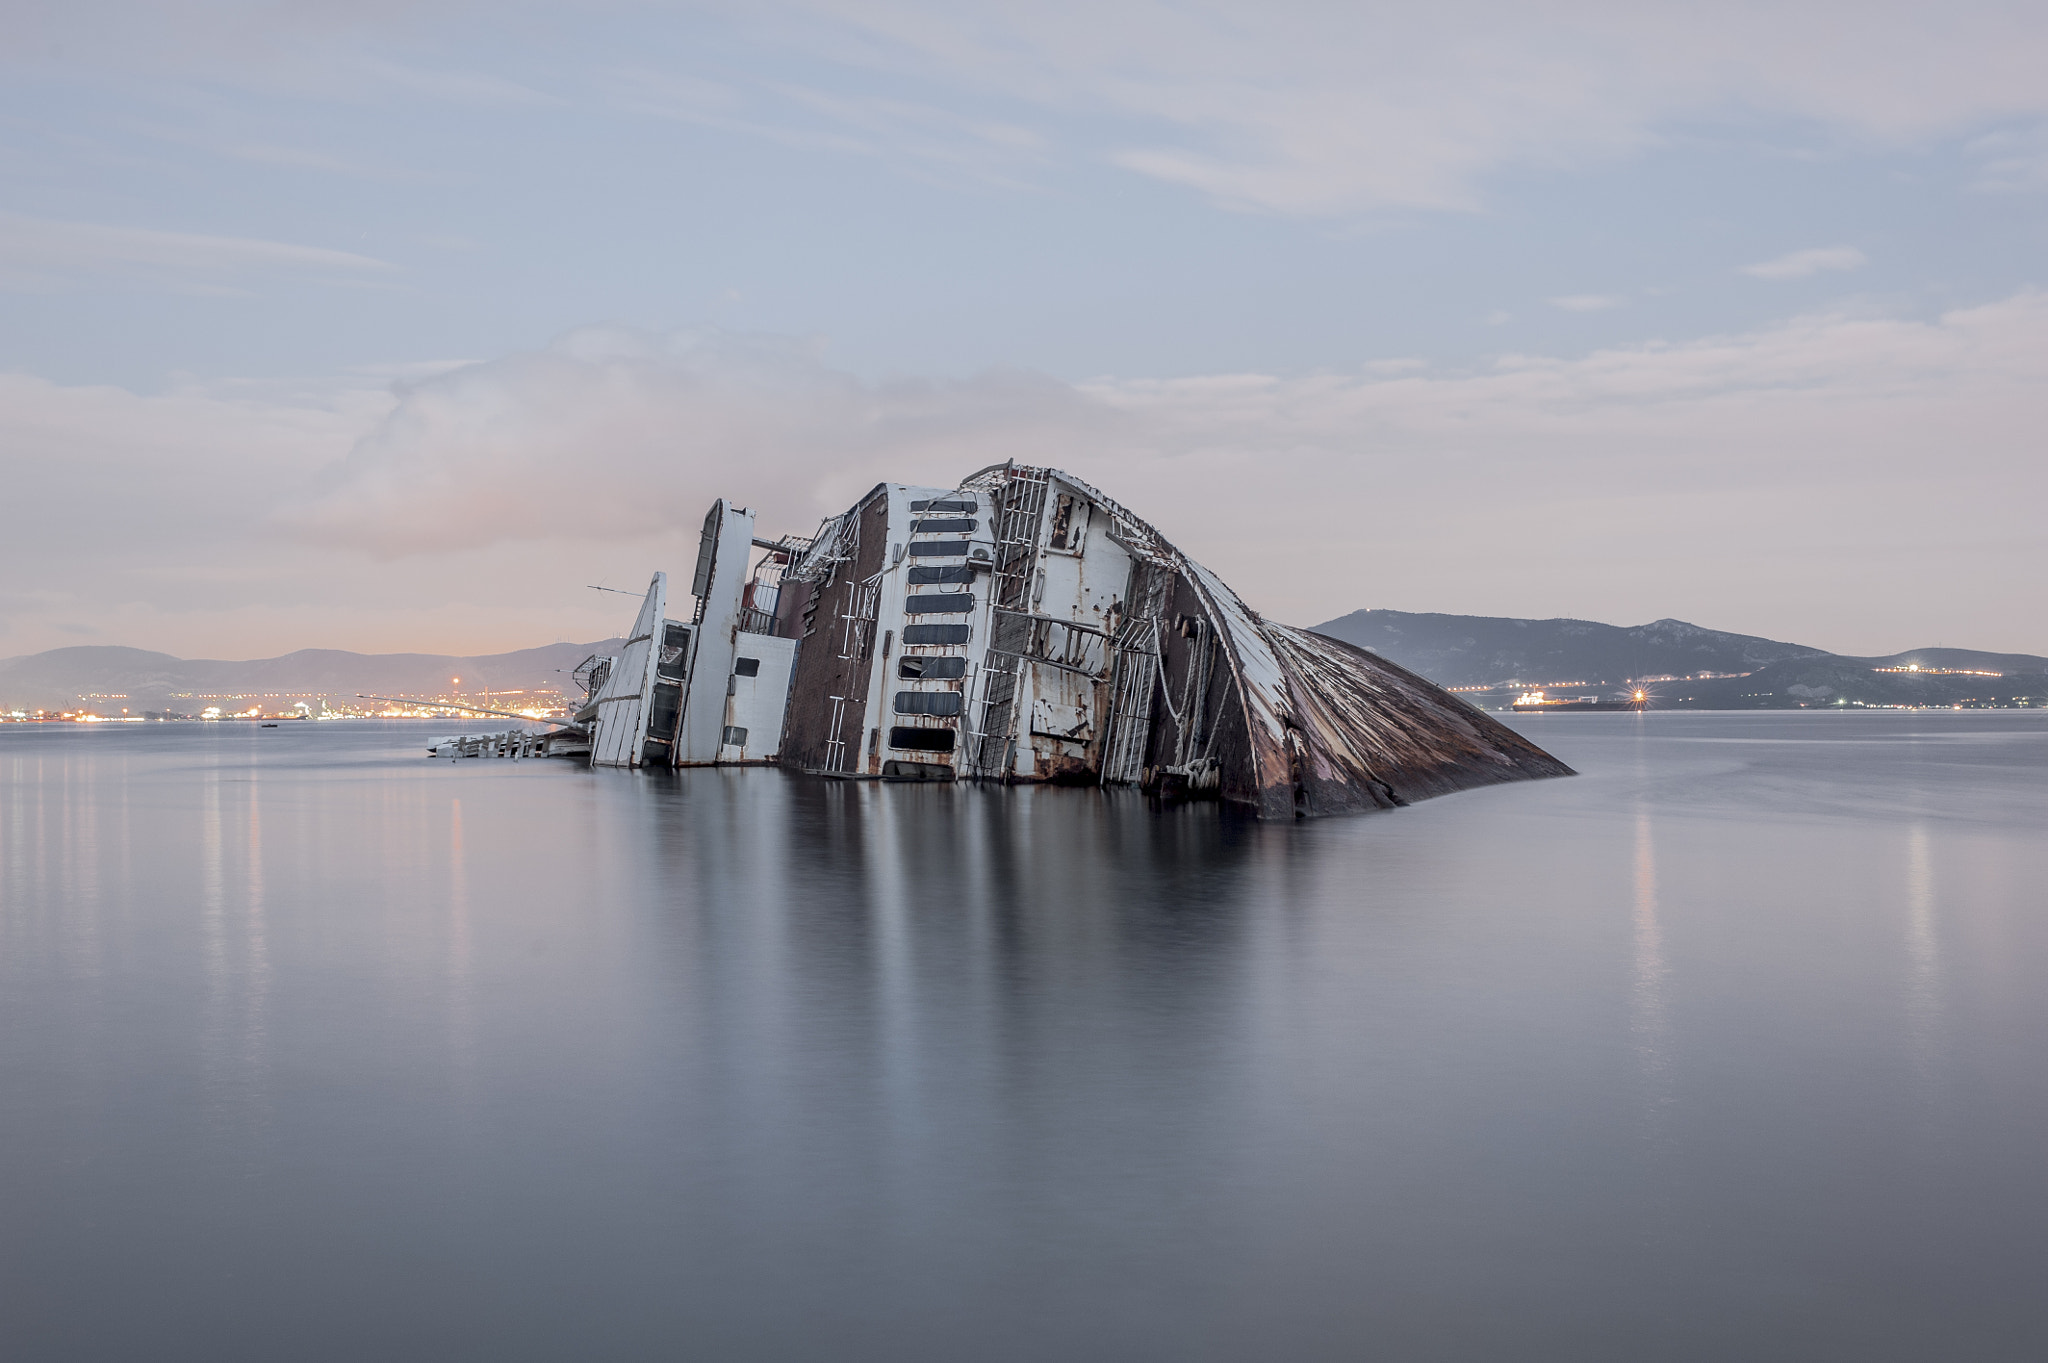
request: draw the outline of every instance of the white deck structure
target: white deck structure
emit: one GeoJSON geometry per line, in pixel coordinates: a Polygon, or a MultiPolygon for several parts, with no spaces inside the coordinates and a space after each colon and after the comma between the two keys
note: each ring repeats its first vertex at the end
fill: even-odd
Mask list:
{"type": "Polygon", "coordinates": [[[622,767],[776,762],[797,641],[771,635],[773,615],[747,605],[754,513],[720,499],[706,516],[692,588],[697,605],[689,622],[667,619],[667,574],[656,573],[623,649],[615,659],[591,659],[592,697],[578,716],[591,724],[591,765],[622,767]]]}

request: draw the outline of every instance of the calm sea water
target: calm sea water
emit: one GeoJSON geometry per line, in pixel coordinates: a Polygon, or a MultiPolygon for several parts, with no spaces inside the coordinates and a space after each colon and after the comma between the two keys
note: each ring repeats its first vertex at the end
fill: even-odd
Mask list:
{"type": "Polygon", "coordinates": [[[1551,716],[1524,725],[1583,776],[1455,796],[1387,814],[1277,827],[1113,793],[834,784],[770,771],[621,774],[546,762],[430,762],[419,749],[432,726],[352,724],[0,730],[0,1354],[23,1359],[2041,1359],[2048,1346],[2048,713],[1551,716]]]}

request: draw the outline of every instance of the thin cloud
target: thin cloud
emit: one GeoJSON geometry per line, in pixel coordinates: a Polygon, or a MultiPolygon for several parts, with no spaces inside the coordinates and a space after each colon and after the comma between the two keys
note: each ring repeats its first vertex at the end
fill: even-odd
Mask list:
{"type": "Polygon", "coordinates": [[[794,339],[717,333],[664,335],[598,325],[571,333],[549,347],[420,379],[403,387],[396,406],[303,496],[278,511],[275,523],[287,533],[388,558],[539,540],[591,540],[652,535],[690,520],[738,468],[757,489],[809,489],[807,498],[785,500],[783,513],[814,520],[883,477],[957,478],[959,461],[997,462],[1052,447],[1099,443],[1116,415],[1072,387],[1038,374],[998,371],[955,381],[909,380],[869,385],[824,364],[812,346],[794,339]],[[637,489],[628,499],[563,499],[534,493],[591,475],[601,463],[607,483],[637,489]],[[444,512],[452,500],[469,509],[452,521],[444,512]]]}
{"type": "Polygon", "coordinates": [[[1625,296],[1598,294],[1577,294],[1554,297],[1547,300],[1553,307],[1569,312],[1586,313],[1610,310],[1626,306],[1629,301],[1625,296]]]}
{"type": "Polygon", "coordinates": [[[1852,271],[1868,263],[1869,257],[1859,249],[1848,245],[1795,251],[1771,260],[1741,267],[1739,272],[1756,278],[1771,280],[1788,280],[1805,278],[1821,272],[1852,271]]]}
{"type": "Polygon", "coordinates": [[[1018,122],[972,116],[942,105],[863,95],[845,95],[803,84],[770,81],[745,88],[635,68],[615,74],[618,107],[631,112],[757,138],[786,146],[818,149],[888,161],[919,172],[959,176],[1012,189],[1030,188],[1021,172],[1046,162],[1046,139],[1036,130],[1018,122]]]}
{"type": "Polygon", "coordinates": [[[42,218],[0,211],[0,287],[49,288],[112,275],[219,288],[207,280],[257,271],[284,272],[357,279],[394,271],[390,263],[347,251],[252,238],[188,233],[42,218]]]}
{"type": "Polygon", "coordinates": [[[219,148],[219,154],[244,162],[374,181],[397,182],[429,182],[438,177],[419,170],[342,157],[310,148],[260,144],[239,144],[219,148]]]}
{"type": "Polygon", "coordinates": [[[2034,435],[2048,419],[2048,296],[2029,293],[1928,321],[1822,313],[1751,332],[1565,356],[1519,355],[1475,374],[1386,365],[1295,375],[1235,373],[1073,385],[1023,371],[875,384],[830,366],[815,346],[790,338],[584,329],[550,347],[388,385],[138,394],[0,375],[0,447],[17,453],[22,499],[45,509],[0,542],[0,582],[64,582],[65,604],[12,603],[10,649],[53,647],[61,620],[97,622],[109,639],[181,653],[256,656],[311,645],[487,652],[553,637],[599,638],[618,625],[579,586],[687,564],[705,503],[728,494],[757,508],[765,531],[806,530],[884,477],[949,483],[976,466],[1012,457],[1067,466],[1121,498],[1280,619],[1319,620],[1359,606],[1363,564],[1378,602],[1472,601],[1507,614],[1556,613],[1560,592],[1595,619],[1706,613],[1797,638],[1820,619],[1884,652],[1933,629],[2042,650],[2048,641],[2017,637],[2048,478],[2034,435]],[[1895,545],[1950,540],[1968,544],[1968,574],[1997,588],[1962,599],[1895,545]],[[564,495],[576,488],[632,488],[628,497],[564,495]]]}
{"type": "Polygon", "coordinates": [[[1915,0],[1818,0],[1789,23],[1779,7],[1651,1],[1627,7],[1532,8],[1499,0],[1454,0],[1432,7],[1333,6],[1314,0],[1179,3],[1163,0],[1052,0],[1024,7],[991,0],[906,0],[882,7],[856,0],[808,0],[825,25],[778,25],[771,40],[807,46],[818,58],[929,79],[979,99],[1002,94],[1056,116],[1104,114],[1119,131],[1105,158],[1133,172],[1193,189],[1229,207],[1301,216],[1353,215],[1385,208],[1478,209],[1487,176],[1510,165],[1556,168],[1632,154],[1653,145],[1675,124],[1739,111],[1802,118],[1896,146],[1954,134],[1991,119],[2048,114],[2048,25],[1999,0],[1961,0],[1937,9],[1915,0]]]}
{"type": "Polygon", "coordinates": [[[564,106],[568,100],[486,72],[427,69],[379,61],[365,63],[365,69],[378,79],[413,93],[448,103],[488,108],[564,106]]]}
{"type": "Polygon", "coordinates": [[[376,181],[423,181],[436,178],[420,171],[390,164],[340,156],[312,147],[262,142],[250,142],[205,131],[168,125],[158,120],[134,118],[114,121],[116,125],[131,134],[157,142],[196,149],[214,155],[241,162],[376,181]]]}
{"type": "MultiPolygon", "coordinates": [[[[1536,7],[1504,0],[1448,0],[1433,6],[1331,5],[1322,0],[944,0],[783,0],[769,5],[685,7],[688,21],[729,19],[746,50],[734,68],[766,61],[850,104],[812,129],[780,108],[757,120],[723,113],[756,133],[912,162],[1038,155],[1040,142],[1189,190],[1236,209],[1308,217],[1352,217],[1394,209],[1478,211],[1491,178],[1507,168],[1572,168],[1639,154],[1690,122],[1757,115],[1798,120],[1881,145],[1905,147],[2048,117],[2048,28],[2030,7],[2001,0],[1811,0],[1796,10],[1746,1],[1709,7],[1684,0],[1536,7]],[[958,134],[934,134],[932,119],[883,117],[859,107],[876,74],[958,121],[958,134]]],[[[558,105],[561,97],[491,70],[438,69],[393,59],[393,53],[462,52],[462,63],[485,59],[470,7],[433,0],[406,6],[131,3],[29,7],[15,48],[38,54],[57,44],[120,70],[185,73],[270,94],[379,98],[398,88],[437,101],[492,107],[558,105]]],[[[513,8],[526,32],[557,33],[565,55],[605,46],[582,5],[546,0],[513,8]]],[[[583,64],[568,55],[548,68],[584,104],[612,99],[605,73],[649,54],[616,48],[583,64]]],[[[2029,154],[1993,156],[1986,185],[2032,183],[2029,154]]],[[[719,112],[683,101],[665,115],[708,119],[719,112]]]]}
{"type": "Polygon", "coordinates": [[[2048,124],[2036,124],[2026,128],[2003,129],[1974,140],[1965,150],[1979,162],[1978,174],[1972,185],[1973,190],[1996,192],[2024,192],[2048,189],[2048,124]]]}

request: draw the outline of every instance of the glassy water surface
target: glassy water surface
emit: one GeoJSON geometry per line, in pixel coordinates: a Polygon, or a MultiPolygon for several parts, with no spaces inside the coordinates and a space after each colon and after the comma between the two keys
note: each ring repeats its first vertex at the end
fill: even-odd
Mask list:
{"type": "Polygon", "coordinates": [[[2044,1358],[2048,1347],[2048,713],[1585,716],[1524,722],[1581,777],[1470,793],[1387,814],[1275,827],[1114,792],[835,784],[771,771],[640,774],[421,757],[426,726],[355,724],[0,730],[0,1333],[8,1359],[1407,1359],[2044,1358]]]}

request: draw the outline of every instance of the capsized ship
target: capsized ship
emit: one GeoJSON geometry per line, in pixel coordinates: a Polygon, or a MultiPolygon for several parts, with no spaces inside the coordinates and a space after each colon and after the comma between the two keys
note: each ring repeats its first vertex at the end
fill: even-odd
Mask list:
{"type": "Polygon", "coordinates": [[[656,573],[623,649],[578,668],[588,699],[554,743],[605,767],[779,764],[830,778],[937,781],[960,779],[1134,785],[1172,795],[1217,797],[1274,819],[1389,807],[1473,786],[1571,773],[1567,767],[1505,726],[1427,681],[1367,651],[1264,619],[1145,522],[1082,480],[1057,470],[1010,463],[980,470],[952,489],[881,483],[811,537],[757,538],[753,513],[721,499],[705,518],[687,619],[670,619],[667,576],[656,573]]]}

